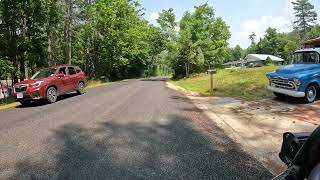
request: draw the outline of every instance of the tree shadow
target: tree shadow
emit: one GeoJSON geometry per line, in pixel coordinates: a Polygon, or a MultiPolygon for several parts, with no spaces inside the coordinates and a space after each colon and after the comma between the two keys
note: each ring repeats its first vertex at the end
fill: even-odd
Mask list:
{"type": "Polygon", "coordinates": [[[163,77],[158,77],[156,78],[152,78],[142,79],[139,81],[152,81],[156,82],[159,81],[163,81],[164,82],[169,80],[171,78],[163,77]]]}
{"type": "Polygon", "coordinates": [[[172,115],[167,117],[168,121],[162,121],[150,123],[120,123],[121,121],[116,119],[106,122],[98,124],[93,127],[87,127],[72,123],[64,125],[55,131],[53,137],[48,138],[47,143],[52,143],[56,148],[51,158],[38,161],[31,159],[25,159],[19,162],[15,166],[15,173],[8,179],[120,179],[271,179],[271,174],[260,163],[249,155],[245,154],[232,140],[227,137],[219,130],[214,132],[215,140],[213,144],[209,137],[197,130],[193,128],[186,117],[178,115],[172,115]]]}

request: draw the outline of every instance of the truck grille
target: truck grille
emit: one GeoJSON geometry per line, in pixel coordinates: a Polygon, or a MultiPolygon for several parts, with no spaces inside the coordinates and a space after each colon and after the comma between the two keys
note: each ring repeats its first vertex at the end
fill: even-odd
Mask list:
{"type": "Polygon", "coordinates": [[[288,80],[284,79],[274,78],[275,79],[271,79],[270,82],[271,83],[273,83],[275,87],[280,88],[294,90],[296,89],[296,86],[293,81],[288,80]]]}
{"type": "Polygon", "coordinates": [[[15,91],[18,92],[23,92],[27,90],[27,85],[18,85],[16,86],[15,87],[15,91]]]}

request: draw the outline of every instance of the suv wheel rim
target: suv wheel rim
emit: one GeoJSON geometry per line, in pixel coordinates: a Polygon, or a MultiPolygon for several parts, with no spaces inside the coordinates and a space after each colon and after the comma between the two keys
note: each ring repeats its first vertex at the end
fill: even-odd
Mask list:
{"type": "Polygon", "coordinates": [[[48,91],[47,98],[52,102],[54,102],[56,100],[57,96],[55,88],[50,88],[48,91]]]}
{"type": "Polygon", "coordinates": [[[314,86],[310,86],[307,91],[307,97],[310,102],[314,101],[316,97],[316,88],[314,86]]]}
{"type": "Polygon", "coordinates": [[[83,83],[81,83],[83,82],[79,83],[79,91],[82,95],[85,91],[85,88],[83,83]]]}

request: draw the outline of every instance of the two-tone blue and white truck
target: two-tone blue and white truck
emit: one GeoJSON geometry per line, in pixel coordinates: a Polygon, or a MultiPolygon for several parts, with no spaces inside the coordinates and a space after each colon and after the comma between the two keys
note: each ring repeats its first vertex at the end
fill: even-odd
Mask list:
{"type": "Polygon", "coordinates": [[[315,48],[311,48],[303,49],[295,51],[292,64],[285,66],[283,66],[274,71],[267,74],[267,77],[269,80],[268,90],[272,91],[277,97],[290,96],[294,97],[303,98],[306,103],[311,103],[315,101],[319,97],[320,93],[320,61],[319,63],[320,55],[320,48],[319,47],[315,48]]]}

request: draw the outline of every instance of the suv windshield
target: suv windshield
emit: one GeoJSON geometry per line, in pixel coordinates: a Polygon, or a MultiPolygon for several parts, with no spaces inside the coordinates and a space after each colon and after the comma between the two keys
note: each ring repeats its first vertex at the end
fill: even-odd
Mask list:
{"type": "Polygon", "coordinates": [[[54,68],[51,68],[47,69],[43,69],[35,73],[31,78],[31,79],[35,79],[44,78],[48,77],[52,75],[56,72],[56,69],[54,68]]]}
{"type": "Polygon", "coordinates": [[[295,64],[312,63],[319,63],[319,54],[316,52],[299,52],[294,54],[293,63],[295,64]]]}

